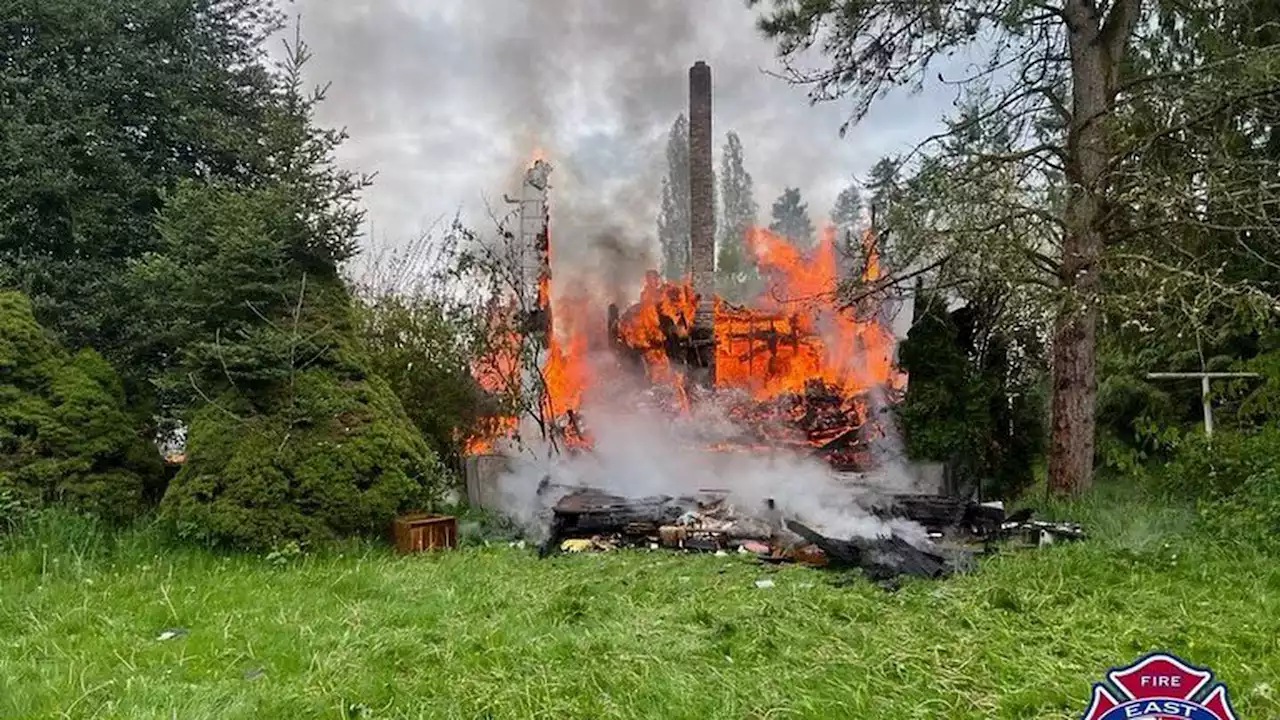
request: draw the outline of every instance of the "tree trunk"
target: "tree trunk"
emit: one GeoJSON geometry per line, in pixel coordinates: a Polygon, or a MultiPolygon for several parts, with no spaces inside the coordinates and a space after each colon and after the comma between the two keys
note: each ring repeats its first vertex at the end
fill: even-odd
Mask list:
{"type": "Polygon", "coordinates": [[[1096,311],[1088,308],[1064,309],[1056,319],[1052,339],[1052,398],[1049,458],[1049,488],[1056,495],[1075,495],[1087,490],[1091,486],[1094,454],[1096,379],[1095,369],[1096,311]]]}
{"type": "Polygon", "coordinates": [[[1072,108],[1068,130],[1066,174],[1069,186],[1065,212],[1066,227],[1059,281],[1063,295],[1052,335],[1052,383],[1051,428],[1048,466],[1050,491],[1059,495],[1076,495],[1088,489],[1092,482],[1096,419],[1096,328],[1099,314],[1100,264],[1104,242],[1104,200],[1111,149],[1108,131],[1119,64],[1141,6],[1141,0],[1115,0],[1104,28],[1092,0],[1066,0],[1062,11],[1066,20],[1072,72],[1072,108]]]}

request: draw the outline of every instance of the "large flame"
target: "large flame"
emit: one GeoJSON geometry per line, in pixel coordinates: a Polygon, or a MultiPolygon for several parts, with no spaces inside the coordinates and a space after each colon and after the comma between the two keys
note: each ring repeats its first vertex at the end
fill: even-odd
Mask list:
{"type": "MultiPolygon", "coordinates": [[[[847,396],[881,385],[898,386],[901,380],[892,363],[894,340],[885,326],[875,318],[858,319],[854,308],[843,308],[838,298],[839,269],[834,228],[824,228],[817,247],[807,254],[783,237],[763,228],[752,228],[745,237],[767,287],[749,306],[736,306],[716,298],[714,320],[715,386],[742,389],[759,401],[790,393],[802,393],[815,379],[847,396]]],[[[655,273],[649,272],[639,303],[621,320],[620,335],[625,344],[643,354],[650,379],[655,382],[683,381],[682,375],[672,372],[667,345],[673,339],[690,339],[698,298],[688,283],[661,283],[655,273]]],[[[863,237],[868,261],[861,274],[864,281],[876,281],[879,270],[873,239],[869,233],[863,237]]]]}
{"type": "Polygon", "coordinates": [[[593,382],[594,374],[588,360],[590,323],[592,303],[587,295],[575,294],[561,297],[551,302],[551,315],[557,319],[553,326],[542,371],[545,390],[542,400],[542,416],[546,421],[556,424],[565,442],[578,447],[589,445],[590,440],[577,421],[577,413],[582,406],[584,394],[593,382]]]}
{"type": "MultiPolygon", "coordinates": [[[[845,307],[838,296],[839,272],[835,229],[828,226],[822,230],[817,247],[809,254],[799,250],[785,238],[760,227],[748,232],[747,243],[762,274],[768,279],[768,287],[752,308],[737,308],[716,314],[717,384],[747,386],[759,398],[804,391],[806,384],[818,378],[849,396],[882,385],[901,384],[892,364],[894,339],[879,317],[858,318],[857,308],[845,307]],[[770,364],[760,369],[756,365],[761,340],[772,343],[763,354],[770,364]]],[[[879,263],[873,235],[869,231],[862,237],[866,261],[860,276],[865,283],[879,279],[879,263]]]]}
{"type": "MultiPolygon", "coordinates": [[[[605,305],[580,277],[561,278],[547,271],[539,277],[536,302],[547,318],[541,376],[543,392],[539,407],[544,425],[571,447],[590,447],[590,434],[582,425],[581,410],[595,396],[619,407],[621,380],[639,373],[648,387],[669,389],[667,408],[674,413],[690,412],[690,373],[709,357],[714,359],[714,390],[740,393],[745,399],[729,411],[737,423],[761,428],[758,436],[774,443],[782,438],[776,427],[779,419],[807,427],[795,441],[823,447],[860,429],[866,418],[866,396],[876,388],[901,389],[906,379],[893,365],[894,340],[877,307],[844,302],[839,291],[842,276],[872,283],[881,277],[875,238],[869,231],[862,239],[864,261],[859,269],[838,254],[836,229],[827,226],[810,251],[767,229],[753,228],[742,238],[764,282],[764,289],[750,302],[740,306],[713,297],[713,333],[694,326],[700,298],[688,281],[663,281],[655,271],[645,273],[637,302],[622,311],[612,326],[604,324],[605,305]],[[601,347],[611,348],[610,361],[600,362],[601,347]]],[[[542,235],[540,249],[551,268],[549,234],[542,235]]],[[[505,418],[491,430],[510,432],[515,419],[505,418]]],[[[486,389],[497,383],[479,370],[476,377],[486,389]]],[[[498,363],[498,375],[513,370],[507,357],[498,363]]],[[[487,441],[476,441],[470,449],[488,449],[487,441]]]]}

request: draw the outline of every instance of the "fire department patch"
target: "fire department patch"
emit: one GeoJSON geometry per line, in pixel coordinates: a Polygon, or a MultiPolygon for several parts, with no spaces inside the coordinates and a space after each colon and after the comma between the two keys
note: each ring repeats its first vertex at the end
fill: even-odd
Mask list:
{"type": "Polygon", "coordinates": [[[1196,667],[1169,653],[1152,653],[1123,668],[1114,668],[1107,673],[1108,682],[1094,683],[1090,705],[1081,720],[1238,720],[1231,707],[1225,683],[1215,682],[1209,669],[1196,667]]]}

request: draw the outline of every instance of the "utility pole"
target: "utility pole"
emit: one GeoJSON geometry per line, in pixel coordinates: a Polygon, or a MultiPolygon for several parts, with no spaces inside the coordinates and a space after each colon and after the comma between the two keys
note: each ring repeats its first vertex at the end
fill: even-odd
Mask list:
{"type": "Polygon", "coordinates": [[[1210,381],[1214,379],[1230,379],[1257,378],[1261,375],[1254,373],[1207,372],[1166,372],[1162,373],[1149,373],[1145,376],[1149,379],[1199,379],[1201,383],[1202,401],[1205,435],[1212,438],[1213,432],[1213,421],[1210,390],[1210,381]]]}

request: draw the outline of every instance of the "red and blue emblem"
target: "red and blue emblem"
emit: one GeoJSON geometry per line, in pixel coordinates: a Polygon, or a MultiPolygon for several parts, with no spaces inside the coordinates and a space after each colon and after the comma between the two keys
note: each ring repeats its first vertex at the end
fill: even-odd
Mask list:
{"type": "Polygon", "coordinates": [[[1107,675],[1110,683],[1094,683],[1091,703],[1081,720],[1238,720],[1231,707],[1226,686],[1220,682],[1215,682],[1210,669],[1194,666],[1169,653],[1155,653],[1141,658],[1129,666],[1110,670],[1107,675]]]}

